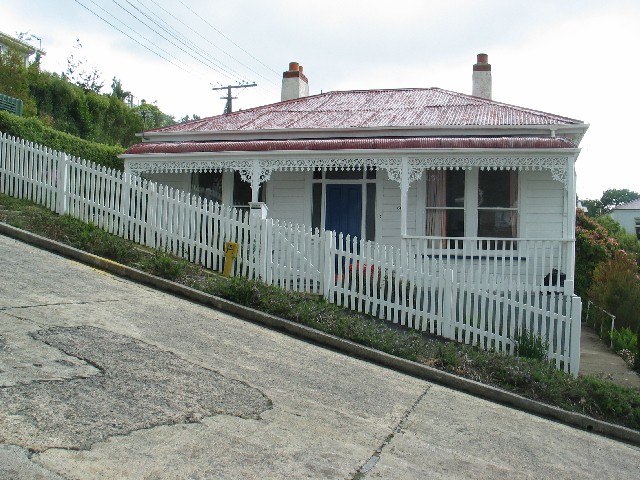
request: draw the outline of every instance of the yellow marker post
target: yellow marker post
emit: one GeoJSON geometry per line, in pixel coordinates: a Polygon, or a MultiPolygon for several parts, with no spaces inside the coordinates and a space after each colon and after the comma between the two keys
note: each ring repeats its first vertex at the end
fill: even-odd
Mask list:
{"type": "Polygon", "coordinates": [[[223,271],[223,276],[230,276],[233,263],[236,258],[238,254],[239,244],[234,242],[224,242],[224,251],[225,259],[223,271]]]}

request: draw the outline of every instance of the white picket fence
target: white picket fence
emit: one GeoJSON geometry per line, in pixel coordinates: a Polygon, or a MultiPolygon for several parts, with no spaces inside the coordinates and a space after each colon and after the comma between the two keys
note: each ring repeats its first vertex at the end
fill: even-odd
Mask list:
{"type": "Polygon", "coordinates": [[[320,294],[332,303],[411,328],[500,352],[513,353],[515,339],[523,332],[533,332],[549,342],[548,355],[558,368],[577,374],[579,365],[581,301],[561,282],[560,271],[567,268],[569,242],[543,240],[457,239],[452,251],[449,239],[418,238],[406,239],[402,248],[393,247],[265,218],[256,211],[248,212],[213,203],[180,191],[5,135],[0,135],[0,193],[27,199],[56,211],[94,224],[108,232],[153,248],[159,248],[214,270],[221,270],[224,262],[224,242],[233,241],[239,243],[239,253],[232,274],[261,280],[285,289],[320,294]],[[494,241],[501,247],[481,248],[480,242],[494,241]]]}

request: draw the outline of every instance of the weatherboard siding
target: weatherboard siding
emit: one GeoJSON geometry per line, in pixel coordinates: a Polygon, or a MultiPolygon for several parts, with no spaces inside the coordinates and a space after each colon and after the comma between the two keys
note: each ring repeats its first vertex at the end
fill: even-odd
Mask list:
{"type": "MultiPolygon", "coordinates": [[[[378,222],[376,231],[380,233],[376,237],[376,241],[388,245],[400,246],[401,220],[400,208],[401,204],[401,197],[400,188],[398,183],[389,179],[385,172],[378,182],[378,187],[381,192],[377,207],[379,206],[377,214],[378,222]]],[[[417,189],[415,183],[409,188],[407,202],[408,207],[407,218],[407,235],[413,235],[424,234],[418,229],[417,220],[417,189]]]]}
{"type": "Polygon", "coordinates": [[[520,192],[520,218],[521,238],[562,238],[564,221],[564,201],[565,193],[563,183],[552,179],[549,171],[530,171],[521,173],[520,192]]]}
{"type": "Polygon", "coordinates": [[[311,221],[311,172],[273,172],[269,181],[266,185],[266,201],[268,208],[268,216],[272,218],[296,224],[301,224],[310,225],[311,221]]]}
{"type": "Polygon", "coordinates": [[[191,173],[146,173],[142,176],[148,180],[172,188],[188,192],[190,192],[191,186],[191,173]]]}

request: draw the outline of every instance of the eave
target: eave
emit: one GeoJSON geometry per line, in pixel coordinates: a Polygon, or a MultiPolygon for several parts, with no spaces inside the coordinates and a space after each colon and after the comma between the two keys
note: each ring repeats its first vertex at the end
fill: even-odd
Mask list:
{"type": "Polygon", "coordinates": [[[375,159],[411,157],[435,157],[446,156],[475,157],[480,156],[505,157],[520,157],[530,155],[556,157],[577,157],[582,149],[578,148],[528,149],[519,148],[515,149],[455,149],[374,149],[316,150],[289,150],[249,151],[203,152],[171,153],[122,154],[117,157],[127,160],[164,161],[168,159],[175,161],[185,161],[204,160],[212,158],[233,160],[238,159],[254,160],[271,159],[312,158],[332,158],[336,157],[349,158],[360,158],[375,159]]]}

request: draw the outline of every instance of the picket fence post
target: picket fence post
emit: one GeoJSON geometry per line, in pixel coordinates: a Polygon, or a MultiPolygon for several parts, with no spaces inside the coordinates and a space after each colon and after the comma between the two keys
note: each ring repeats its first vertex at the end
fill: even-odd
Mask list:
{"type": "Polygon", "coordinates": [[[267,262],[268,254],[271,250],[271,246],[268,238],[266,225],[268,214],[268,208],[264,202],[249,202],[250,212],[250,223],[252,231],[260,233],[252,238],[254,262],[257,277],[265,281],[267,274],[267,262]]]}
{"type": "Polygon", "coordinates": [[[321,287],[324,298],[330,301],[332,280],[332,274],[335,279],[334,266],[335,262],[332,258],[332,250],[335,246],[334,231],[325,231],[322,237],[323,239],[322,251],[324,251],[323,260],[318,267],[321,269],[321,275],[323,279],[321,287]]]}
{"type": "Polygon", "coordinates": [[[69,160],[67,154],[63,152],[59,152],[58,156],[57,173],[57,183],[56,187],[57,191],[57,207],[56,212],[61,215],[66,215],[68,212],[68,204],[67,200],[69,192],[69,160]]]}
{"type": "Polygon", "coordinates": [[[149,182],[147,185],[148,198],[147,196],[147,207],[146,214],[147,226],[146,245],[151,248],[155,248],[157,244],[156,232],[157,226],[157,222],[156,218],[158,211],[158,194],[156,190],[157,183],[153,182],[149,182]]]}
{"type": "Polygon", "coordinates": [[[454,300],[455,282],[455,271],[452,269],[447,269],[443,271],[444,277],[444,306],[442,314],[442,336],[446,338],[453,339],[454,330],[453,326],[455,318],[455,304],[454,300]]]}
{"type": "Polygon", "coordinates": [[[573,295],[571,298],[570,321],[571,329],[569,351],[570,356],[569,360],[570,366],[569,371],[575,378],[578,375],[580,367],[581,330],[581,324],[582,302],[580,297],[573,295]]]}

